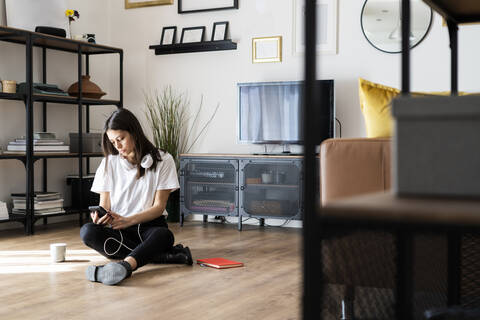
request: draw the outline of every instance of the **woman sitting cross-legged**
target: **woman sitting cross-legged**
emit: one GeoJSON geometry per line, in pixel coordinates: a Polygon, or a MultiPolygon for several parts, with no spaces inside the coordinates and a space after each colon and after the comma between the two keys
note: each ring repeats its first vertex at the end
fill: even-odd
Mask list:
{"type": "Polygon", "coordinates": [[[193,265],[190,249],[179,244],[174,247],[174,235],[168,228],[166,220],[167,213],[165,209],[169,194],[179,188],[176,166],[171,155],[156,148],[146,137],[137,118],[128,110],[121,108],[111,114],[105,123],[102,144],[103,152],[105,156],[97,170],[91,190],[100,194],[100,204],[108,213],[99,218],[98,212],[91,212],[92,222],[81,227],[80,236],[84,243],[108,258],[122,261],[111,262],[103,266],[89,266],[86,271],[87,280],[101,282],[108,285],[114,285],[131,276],[132,272],[149,263],[179,263],[193,265]]]}

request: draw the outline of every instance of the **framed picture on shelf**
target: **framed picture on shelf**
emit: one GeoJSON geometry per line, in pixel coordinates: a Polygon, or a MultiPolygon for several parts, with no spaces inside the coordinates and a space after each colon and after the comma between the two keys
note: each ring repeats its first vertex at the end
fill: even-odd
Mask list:
{"type": "Polygon", "coordinates": [[[175,43],[177,27],[175,26],[170,26],[168,27],[163,27],[162,32],[160,43],[160,45],[170,45],[175,43]]]}
{"type": "MultiPolygon", "coordinates": [[[[316,14],[318,18],[317,30],[316,50],[317,54],[337,54],[337,0],[317,0],[316,5],[316,14]]],[[[304,54],[305,50],[304,30],[305,18],[305,0],[294,0],[294,8],[293,39],[294,54],[304,54]]]]}
{"type": "Polygon", "coordinates": [[[282,36],[271,36],[273,37],[268,37],[252,38],[252,63],[277,62],[282,62],[282,36]]]}
{"type": "Polygon", "coordinates": [[[152,6],[161,5],[166,5],[173,4],[174,0],[125,0],[125,9],[137,8],[142,7],[152,6]]]}
{"type": "Polygon", "coordinates": [[[239,7],[238,0],[178,0],[178,14],[189,13],[201,12],[208,11],[222,10],[231,9],[238,9],[239,7]]]}
{"type": "Polygon", "coordinates": [[[205,25],[200,27],[191,27],[183,28],[182,31],[180,43],[189,43],[202,42],[204,38],[205,29],[205,25]]]}
{"type": "Polygon", "coordinates": [[[212,34],[211,41],[218,41],[225,40],[227,39],[227,35],[229,22],[227,21],[223,22],[215,22],[213,25],[213,29],[212,34]]]}

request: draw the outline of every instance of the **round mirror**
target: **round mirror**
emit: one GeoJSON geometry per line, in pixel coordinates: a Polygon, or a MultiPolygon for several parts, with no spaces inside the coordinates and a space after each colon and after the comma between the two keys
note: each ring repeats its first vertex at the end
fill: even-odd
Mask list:
{"type": "MultiPolygon", "coordinates": [[[[389,53],[397,53],[401,52],[401,0],[366,0],[361,11],[361,25],[363,33],[370,44],[379,50],[389,53]]],[[[429,31],[432,19],[432,9],[421,0],[410,0],[411,15],[410,48],[412,48],[419,44],[425,37],[429,31]]]]}

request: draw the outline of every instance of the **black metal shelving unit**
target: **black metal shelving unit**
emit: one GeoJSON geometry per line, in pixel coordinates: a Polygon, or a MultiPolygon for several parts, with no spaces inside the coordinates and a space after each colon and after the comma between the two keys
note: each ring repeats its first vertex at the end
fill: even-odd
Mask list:
{"type": "MultiPolygon", "coordinates": [[[[316,0],[306,0],[305,39],[306,44],[305,59],[304,132],[305,141],[304,146],[305,177],[304,182],[304,204],[303,245],[304,251],[303,306],[303,319],[321,319],[319,297],[323,297],[323,278],[321,270],[323,261],[321,250],[317,247],[321,240],[320,236],[325,228],[320,219],[322,209],[315,200],[316,191],[314,182],[318,177],[314,164],[315,152],[314,138],[318,132],[311,121],[315,101],[314,84],[316,72],[316,65],[315,42],[317,29],[316,24],[316,0]]],[[[450,40],[451,56],[451,89],[452,95],[456,95],[458,91],[458,44],[457,40],[458,24],[480,22],[480,1],[466,0],[422,0],[444,17],[447,22],[450,40]]],[[[412,237],[399,231],[397,243],[398,252],[397,261],[398,271],[396,295],[397,299],[395,319],[412,319],[413,308],[412,304],[413,274],[411,259],[412,245],[412,237]]],[[[402,24],[402,95],[408,95],[410,91],[410,54],[409,49],[410,19],[410,0],[401,0],[402,4],[402,21],[408,22],[402,24]]],[[[459,271],[459,248],[458,234],[454,234],[449,240],[448,246],[450,261],[448,265],[449,272],[448,285],[449,290],[447,301],[448,306],[458,305],[459,299],[459,271]]]]}
{"type": "Polygon", "coordinates": [[[80,214],[80,223],[82,223],[84,210],[75,208],[65,208],[65,213],[48,215],[34,215],[34,162],[43,159],[43,173],[42,190],[47,191],[47,158],[78,158],[80,183],[83,184],[84,170],[83,159],[86,159],[86,172],[89,173],[89,157],[101,157],[102,153],[84,153],[82,149],[82,132],[89,132],[89,114],[91,105],[113,105],[119,108],[123,108],[123,49],[68,39],[20,29],[5,27],[0,27],[0,41],[9,42],[24,45],[26,52],[26,93],[0,93],[0,99],[24,101],[26,109],[26,153],[0,155],[0,160],[9,159],[15,159],[23,162],[26,169],[26,215],[11,214],[8,220],[0,220],[0,222],[18,221],[24,224],[26,235],[34,234],[34,224],[36,220],[49,217],[64,215],[80,214]],[[33,47],[42,47],[42,81],[47,84],[47,59],[46,55],[47,49],[75,53],[77,57],[79,92],[82,92],[81,76],[85,67],[85,74],[89,75],[89,67],[90,56],[102,54],[119,54],[119,84],[120,88],[118,100],[104,99],[94,99],[81,97],[58,96],[33,93],[33,47]],[[57,153],[53,154],[33,152],[33,106],[36,101],[43,104],[42,115],[42,130],[47,132],[47,103],[53,103],[78,105],[78,153],[57,153]],[[85,109],[86,122],[84,131],[83,116],[85,109]]]}
{"type": "Polygon", "coordinates": [[[232,50],[237,50],[237,44],[231,40],[222,40],[220,41],[207,41],[192,43],[182,43],[167,45],[153,45],[149,46],[149,49],[155,50],[155,55],[175,54],[179,53],[202,52],[209,51],[232,50]]]}

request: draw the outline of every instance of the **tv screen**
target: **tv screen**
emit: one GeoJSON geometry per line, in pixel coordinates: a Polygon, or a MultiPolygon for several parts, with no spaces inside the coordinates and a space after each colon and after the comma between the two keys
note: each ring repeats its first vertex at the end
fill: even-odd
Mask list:
{"type": "MultiPolygon", "coordinates": [[[[283,82],[238,83],[239,109],[239,141],[245,143],[256,143],[265,144],[269,143],[290,144],[301,144],[303,140],[302,115],[303,110],[302,105],[303,81],[283,82]]],[[[319,144],[325,139],[333,137],[334,133],[334,80],[317,80],[314,85],[317,98],[315,105],[315,120],[318,133],[316,143],[319,144]]]]}

